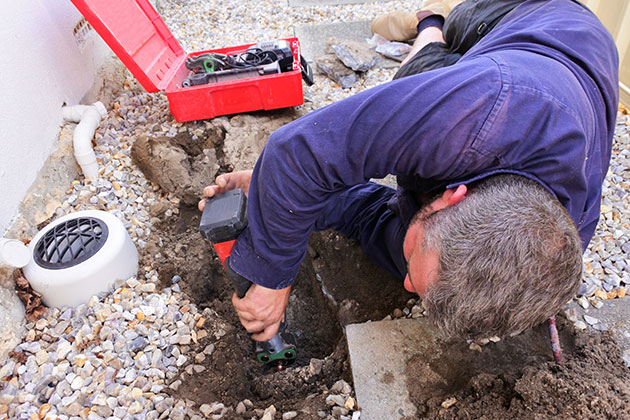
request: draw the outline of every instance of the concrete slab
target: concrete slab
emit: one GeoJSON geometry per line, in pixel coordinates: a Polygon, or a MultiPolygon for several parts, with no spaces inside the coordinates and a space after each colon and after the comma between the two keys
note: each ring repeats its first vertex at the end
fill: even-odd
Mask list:
{"type": "MultiPolygon", "coordinates": [[[[326,46],[326,41],[329,37],[360,42],[364,42],[372,36],[370,29],[370,21],[356,21],[354,22],[348,22],[318,25],[302,25],[295,28],[295,36],[299,38],[301,46],[302,55],[311,63],[315,58],[325,54],[326,46]]],[[[380,56],[376,67],[389,68],[394,68],[398,67],[400,63],[380,56]]]]}
{"type": "Polygon", "coordinates": [[[425,319],[400,319],[398,320],[373,322],[362,324],[352,324],[345,327],[357,401],[362,410],[361,420],[399,419],[408,416],[414,416],[417,410],[410,400],[407,388],[406,368],[408,359],[416,354],[425,352],[435,345],[435,339],[425,319]]]}
{"type": "Polygon", "coordinates": [[[56,209],[60,207],[64,198],[66,190],[72,186],[72,181],[79,175],[79,167],[74,156],[73,141],[73,131],[76,124],[65,124],[60,133],[57,148],[51,154],[44,164],[32,186],[27,193],[20,206],[18,216],[5,235],[11,238],[27,238],[32,237],[39,231],[37,227],[55,215],[56,209]]]}
{"type": "Polygon", "coordinates": [[[358,4],[362,4],[379,2],[380,3],[386,2],[392,0],[288,0],[288,5],[291,7],[306,7],[328,5],[335,5],[358,4]]]}

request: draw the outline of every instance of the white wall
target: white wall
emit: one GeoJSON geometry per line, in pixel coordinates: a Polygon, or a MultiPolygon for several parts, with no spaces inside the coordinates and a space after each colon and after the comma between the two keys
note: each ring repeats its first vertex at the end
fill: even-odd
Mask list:
{"type": "Polygon", "coordinates": [[[630,2],[627,0],[586,0],[582,1],[595,13],[610,32],[615,40],[619,54],[620,73],[619,71],[620,87],[620,101],[629,108],[630,106],[630,2]]]}
{"type": "Polygon", "coordinates": [[[0,236],[5,233],[28,189],[33,183],[40,168],[55,146],[61,123],[61,108],[64,103],[71,105],[78,103],[94,83],[98,70],[110,50],[92,29],[84,42],[78,43],[73,32],[82,17],[69,0],[23,0],[19,1],[2,1],[0,16],[0,236]]]}

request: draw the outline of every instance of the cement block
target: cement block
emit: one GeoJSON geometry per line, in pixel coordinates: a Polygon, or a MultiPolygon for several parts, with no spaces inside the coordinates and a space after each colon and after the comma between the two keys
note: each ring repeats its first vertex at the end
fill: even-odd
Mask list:
{"type": "Polygon", "coordinates": [[[407,377],[405,372],[408,360],[415,355],[430,352],[436,345],[435,337],[426,319],[400,319],[398,320],[373,322],[362,324],[351,324],[346,327],[346,332],[357,402],[362,409],[361,420],[399,419],[408,416],[413,417],[417,410],[410,400],[407,388],[407,377]]]}
{"type": "MultiPolygon", "coordinates": [[[[295,35],[300,39],[302,54],[310,63],[316,58],[325,54],[326,48],[326,42],[328,38],[335,38],[359,42],[363,42],[372,37],[370,29],[371,21],[358,21],[354,22],[348,22],[318,25],[302,25],[295,28],[295,35]]],[[[398,62],[379,56],[376,66],[384,68],[395,68],[399,66],[398,62]]]]}

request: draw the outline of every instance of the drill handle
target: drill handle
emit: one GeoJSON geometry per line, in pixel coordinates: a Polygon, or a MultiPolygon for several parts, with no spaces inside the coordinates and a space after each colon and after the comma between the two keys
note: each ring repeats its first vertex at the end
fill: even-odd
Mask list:
{"type": "Polygon", "coordinates": [[[227,257],[224,264],[226,272],[228,276],[232,281],[236,291],[238,297],[242,299],[245,295],[249,289],[252,283],[247,279],[243,277],[232,269],[229,263],[229,257],[227,257]]]}
{"type": "Polygon", "coordinates": [[[226,259],[230,256],[236,241],[236,239],[233,240],[212,244],[224,268],[226,268],[226,259]]]}

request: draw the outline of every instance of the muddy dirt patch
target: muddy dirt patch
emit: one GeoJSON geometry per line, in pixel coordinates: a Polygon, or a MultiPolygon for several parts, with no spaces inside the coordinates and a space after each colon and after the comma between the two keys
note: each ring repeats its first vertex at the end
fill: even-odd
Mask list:
{"type": "Polygon", "coordinates": [[[280,111],[267,115],[247,115],[216,119],[190,134],[184,131],[172,137],[139,136],[132,149],[133,162],[170,198],[150,208],[154,223],[154,231],[142,254],[143,266],[156,267],[163,287],[178,287],[202,310],[207,336],[201,337],[192,348],[196,360],[184,365],[176,395],[200,404],[218,401],[233,407],[247,398],[259,407],[273,404],[279,409],[300,409],[303,415],[328,408],[323,398],[313,398],[342,378],[350,379],[343,327],[346,323],[381,319],[398,307],[403,306],[411,296],[400,287],[400,282],[393,279],[364,256],[357,244],[332,232],[316,233],[294,284],[286,313],[286,322],[298,341],[298,356],[294,364],[279,373],[255,362],[252,341],[241,326],[231,304],[233,288],[211,246],[199,233],[200,213],[196,207],[202,187],[212,182],[216,174],[232,170],[251,168],[271,132],[295,118],[295,111],[280,111]]]}
{"type": "Polygon", "coordinates": [[[465,343],[454,342],[442,345],[432,358],[412,358],[407,364],[408,389],[412,400],[418,409],[418,417],[430,419],[577,419],[630,418],[630,409],[627,404],[630,397],[630,385],[628,381],[628,371],[621,358],[619,348],[609,335],[576,333],[568,323],[561,319],[559,331],[566,361],[561,366],[552,360],[547,329],[545,324],[518,336],[487,345],[481,353],[469,350],[465,343]]]}
{"type": "MultiPolygon", "coordinates": [[[[316,233],[294,284],[286,313],[286,320],[298,343],[298,357],[294,364],[279,373],[255,362],[252,341],[241,326],[231,304],[233,288],[211,246],[198,232],[200,213],[196,208],[182,204],[172,216],[157,224],[153,237],[147,245],[143,260],[157,268],[163,286],[170,286],[174,279],[178,285],[202,311],[208,335],[192,348],[196,360],[185,367],[180,379],[182,383],[175,393],[179,397],[201,404],[220,401],[235,408],[241,400],[249,399],[256,407],[273,405],[280,410],[300,410],[302,414],[319,418],[316,412],[329,409],[323,397],[315,398],[341,378],[350,381],[348,359],[342,327],[349,322],[381,319],[396,308],[404,305],[410,295],[403,291],[399,284],[365,257],[356,243],[331,232],[316,233]],[[388,301],[384,303],[382,296],[388,296],[388,301]],[[333,259],[331,252],[338,254],[333,259]]],[[[253,414],[248,411],[242,415],[231,413],[235,418],[250,418],[253,414]]]]}

